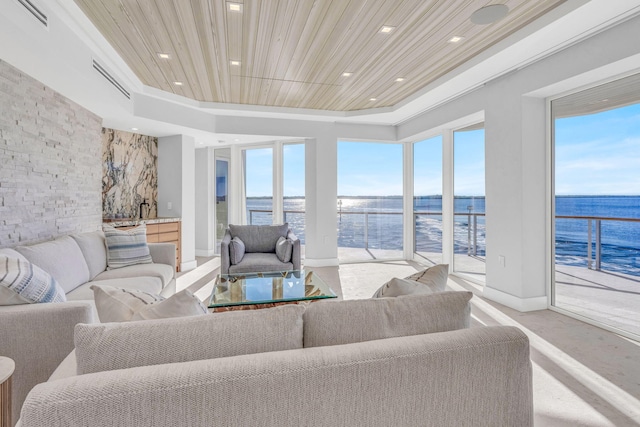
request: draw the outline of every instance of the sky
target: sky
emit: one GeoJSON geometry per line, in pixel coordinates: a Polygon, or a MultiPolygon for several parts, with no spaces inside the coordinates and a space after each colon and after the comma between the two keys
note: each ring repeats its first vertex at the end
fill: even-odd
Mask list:
{"type": "MultiPolygon", "coordinates": [[[[557,195],[640,195],[640,103],[595,114],[559,119],[555,121],[555,186],[557,195]]],[[[402,194],[402,144],[339,141],[338,146],[338,196],[385,196],[402,194]]],[[[454,132],[454,189],[456,196],[481,196],[485,194],[484,182],[484,130],[454,132]]],[[[442,194],[442,136],[438,136],[414,144],[414,195],[419,196],[442,194]]],[[[247,150],[247,197],[272,196],[272,171],[273,153],[271,148],[247,150]]],[[[299,144],[284,145],[284,196],[304,196],[304,144],[299,144]]]]}
{"type": "Polygon", "coordinates": [[[555,181],[556,195],[640,195],[640,103],[595,114],[558,119],[555,122],[555,181]]]}

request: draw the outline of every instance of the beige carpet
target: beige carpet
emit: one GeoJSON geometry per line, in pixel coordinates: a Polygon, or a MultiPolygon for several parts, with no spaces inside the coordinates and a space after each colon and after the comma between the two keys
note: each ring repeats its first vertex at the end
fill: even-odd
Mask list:
{"type": "MultiPolygon", "coordinates": [[[[521,313],[480,297],[483,288],[460,279],[451,277],[448,282],[449,290],[469,290],[475,293],[472,303],[472,327],[480,327],[484,325],[513,325],[523,330],[530,338],[533,369],[535,425],[540,427],[571,426],[605,427],[640,426],[640,343],[624,338],[612,333],[549,310],[521,313]]],[[[316,273],[321,277],[344,299],[370,298],[376,289],[392,277],[405,277],[422,268],[419,264],[403,261],[396,262],[344,264],[339,267],[315,268],[316,273]]],[[[199,259],[199,268],[178,278],[178,289],[189,288],[204,300],[211,293],[213,279],[219,266],[219,260],[214,259],[199,259]]]]}

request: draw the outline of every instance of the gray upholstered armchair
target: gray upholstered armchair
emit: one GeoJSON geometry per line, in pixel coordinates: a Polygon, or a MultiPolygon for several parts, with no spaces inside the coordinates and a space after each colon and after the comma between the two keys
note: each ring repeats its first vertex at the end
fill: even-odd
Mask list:
{"type": "Polygon", "coordinates": [[[286,223],[282,225],[229,225],[221,244],[221,274],[298,270],[301,268],[301,256],[300,241],[290,229],[286,223]]]}

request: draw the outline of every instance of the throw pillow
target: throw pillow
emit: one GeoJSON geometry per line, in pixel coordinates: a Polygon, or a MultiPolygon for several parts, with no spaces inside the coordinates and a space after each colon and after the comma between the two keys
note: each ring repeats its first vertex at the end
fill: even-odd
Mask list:
{"type": "Polygon", "coordinates": [[[132,229],[126,230],[120,230],[108,225],[103,226],[103,230],[105,235],[107,248],[107,270],[114,269],[137,264],[152,263],[152,259],[150,253],[147,243],[146,230],[146,225],[142,224],[132,229]]]}
{"type": "Polygon", "coordinates": [[[100,321],[104,323],[163,318],[189,316],[208,313],[206,308],[189,290],[184,290],[166,299],[160,295],[133,289],[118,288],[106,285],[92,285],[96,307],[100,321]]]}
{"type": "Polygon", "coordinates": [[[189,317],[145,321],[102,324],[79,324],[75,326],[74,337],[77,360],[77,373],[81,374],[159,364],[173,363],[294,349],[301,349],[303,344],[303,327],[302,314],[305,309],[305,305],[291,304],[278,307],[260,310],[237,311],[189,317]]]}
{"type": "Polygon", "coordinates": [[[292,241],[281,236],[276,243],[276,254],[278,258],[281,262],[286,263],[290,262],[292,254],[293,249],[293,245],[292,241]]]}
{"type": "Polygon", "coordinates": [[[401,295],[407,295],[421,293],[431,293],[442,292],[445,290],[448,277],[448,264],[439,264],[413,274],[404,279],[394,278],[380,287],[374,294],[372,298],[389,297],[393,297],[401,295]],[[429,291],[417,287],[416,282],[427,287],[429,291]]]}
{"type": "Polygon", "coordinates": [[[0,306],[7,305],[13,305],[31,303],[40,303],[63,302],[67,300],[64,292],[56,280],[50,275],[42,269],[26,260],[17,258],[0,255],[0,306]]]}
{"type": "Polygon", "coordinates": [[[230,252],[230,261],[232,265],[236,265],[236,264],[240,263],[245,254],[245,245],[241,239],[237,236],[231,240],[229,244],[230,252]]]}
{"type": "Polygon", "coordinates": [[[438,264],[406,277],[406,279],[413,280],[428,286],[435,292],[439,292],[444,291],[448,277],[449,269],[449,264],[438,264]]]}
{"type": "Polygon", "coordinates": [[[374,298],[391,297],[395,297],[403,295],[422,294],[430,294],[435,292],[429,287],[416,281],[405,279],[393,278],[377,290],[373,297],[374,298]]]}
{"type": "Polygon", "coordinates": [[[195,316],[209,313],[207,308],[193,293],[185,289],[161,301],[150,304],[134,314],[131,320],[145,320],[195,316]]]}

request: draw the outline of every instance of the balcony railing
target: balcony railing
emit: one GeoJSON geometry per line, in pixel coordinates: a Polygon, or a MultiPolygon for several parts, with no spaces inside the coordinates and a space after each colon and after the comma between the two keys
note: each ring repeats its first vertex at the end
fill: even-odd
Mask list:
{"type": "MultiPolygon", "coordinates": [[[[602,270],[603,248],[603,224],[609,222],[640,223],[640,218],[631,218],[584,216],[557,215],[556,220],[565,220],[586,221],[586,231],[582,225],[574,233],[573,242],[584,246],[586,240],[586,258],[587,268],[598,271],[602,270]],[[582,240],[586,232],[586,239],[582,240]]],[[[485,213],[468,211],[470,212],[454,212],[455,217],[466,217],[466,253],[470,256],[479,257],[479,251],[483,249],[482,244],[478,239],[483,235],[478,226],[478,217],[485,217],[485,213]]],[[[339,219],[344,215],[362,215],[364,220],[362,242],[365,250],[369,250],[371,245],[370,232],[370,216],[375,215],[402,215],[402,212],[359,211],[351,211],[339,210],[338,215],[339,219]]],[[[443,212],[429,211],[414,211],[414,251],[416,251],[417,238],[415,225],[418,217],[423,216],[441,217],[443,212]]],[[[249,209],[249,224],[255,220],[254,214],[273,214],[271,209],[249,209]]],[[[305,210],[284,210],[284,217],[286,223],[288,215],[305,214],[305,210]]],[[[463,221],[463,230],[456,231],[457,245],[464,247],[462,234],[465,226],[463,221]]],[[[576,257],[584,259],[584,252],[575,250],[572,254],[576,257]]],[[[640,269],[633,266],[631,274],[640,275],[640,269]]],[[[556,243],[565,241],[557,236],[556,243]]]]}
{"type": "MultiPolygon", "coordinates": [[[[556,219],[582,220],[587,222],[587,268],[599,271],[602,269],[602,222],[619,222],[640,223],[640,218],[601,217],[595,216],[579,216],[557,215],[556,219]]],[[[556,243],[558,240],[556,235],[556,237],[556,243]]]]}

